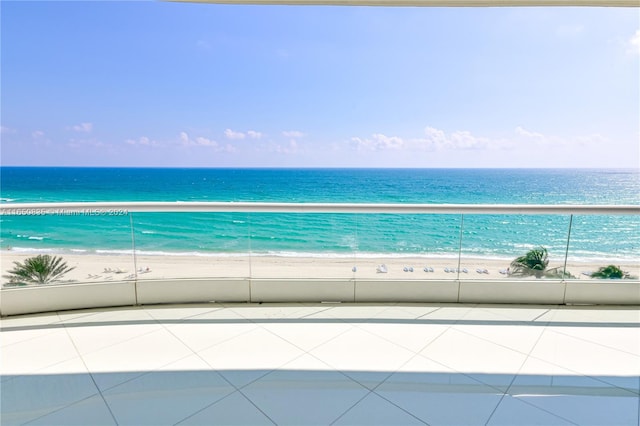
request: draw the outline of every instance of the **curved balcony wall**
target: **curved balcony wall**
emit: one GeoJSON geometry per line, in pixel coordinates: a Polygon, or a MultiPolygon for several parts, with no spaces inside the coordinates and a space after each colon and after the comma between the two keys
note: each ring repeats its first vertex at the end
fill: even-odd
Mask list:
{"type": "Polygon", "coordinates": [[[230,203],[144,203],[86,203],[2,204],[2,284],[0,307],[2,316],[54,310],[144,304],[220,301],[245,302],[417,302],[575,304],[640,304],[640,206],[447,205],[230,203]],[[60,256],[72,270],[52,281],[38,284],[10,276],[15,266],[39,255],[60,256]],[[533,250],[544,250],[544,270],[520,270],[511,262],[533,250]],[[597,279],[591,274],[612,264],[628,274],[621,279],[597,279]]]}

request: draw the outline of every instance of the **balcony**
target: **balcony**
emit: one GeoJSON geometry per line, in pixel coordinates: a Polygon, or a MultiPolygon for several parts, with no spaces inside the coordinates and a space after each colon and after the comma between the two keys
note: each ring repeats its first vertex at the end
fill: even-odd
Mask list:
{"type": "MultiPolygon", "coordinates": [[[[639,279],[594,279],[581,272],[614,262],[638,277],[637,248],[615,237],[606,258],[583,260],[585,232],[615,233],[619,227],[638,226],[638,206],[313,205],[217,203],[90,203],[79,205],[3,205],[3,233],[48,226],[44,240],[27,240],[43,244],[73,227],[86,234],[81,246],[66,245],[40,252],[64,257],[74,269],[59,282],[40,285],[6,286],[0,291],[2,312],[2,424],[252,424],[490,424],[638,424],[640,409],[639,279]],[[174,218],[196,222],[205,240],[239,227],[244,238],[228,239],[227,251],[196,247],[199,238],[186,238],[183,252],[150,252],[157,234],[147,232],[169,222],[164,232],[176,231],[174,218]],[[314,235],[334,251],[289,255],[268,250],[274,220],[296,232],[295,223],[317,223],[314,235]],[[405,237],[389,241],[391,245],[427,228],[436,218],[447,234],[425,237],[443,248],[439,252],[414,247],[401,255],[367,251],[367,239],[379,240],[380,232],[401,233],[405,237]],[[549,268],[567,272],[540,278],[501,273],[522,250],[539,244],[549,248],[549,268]],[[493,259],[479,255],[503,229],[510,228],[505,243],[516,242],[512,256],[493,259]],[[541,236],[527,245],[516,240],[533,235],[541,236]],[[122,216],[109,219],[105,212],[127,211],[122,216]],[[114,245],[104,248],[107,234],[114,245]]],[[[37,255],[3,247],[3,275],[18,260],[37,255]]]]}

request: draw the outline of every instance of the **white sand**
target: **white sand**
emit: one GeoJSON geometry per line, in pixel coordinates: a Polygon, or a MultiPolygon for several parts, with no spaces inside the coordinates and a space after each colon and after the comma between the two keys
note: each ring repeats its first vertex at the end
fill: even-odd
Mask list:
{"type": "MultiPolygon", "coordinates": [[[[62,254],[63,259],[75,269],[63,277],[64,281],[87,282],[132,279],[137,275],[138,279],[186,278],[220,277],[241,278],[247,277],[260,278],[312,278],[411,279],[421,280],[430,279],[457,279],[458,273],[445,273],[445,268],[454,269],[458,267],[458,258],[449,259],[421,257],[405,258],[367,258],[357,257],[349,258],[250,256],[138,256],[134,267],[133,256],[127,255],[62,254]],[[380,264],[386,265],[387,273],[381,273],[376,271],[380,264]],[[426,266],[433,268],[433,272],[424,272],[426,266]],[[405,272],[403,268],[413,268],[413,272],[405,272]]],[[[460,279],[470,279],[507,278],[499,271],[508,269],[510,260],[495,260],[463,258],[459,269],[467,269],[468,273],[460,272],[460,279]],[[485,270],[489,273],[478,273],[477,269],[485,270]]],[[[0,269],[3,276],[14,266],[14,261],[23,261],[35,254],[16,253],[9,251],[2,251],[0,269]]],[[[567,270],[582,279],[589,279],[582,272],[595,271],[600,267],[612,263],[605,260],[598,263],[568,263],[567,270]]],[[[615,264],[635,276],[640,276],[640,263],[615,264]]],[[[562,267],[562,259],[555,261],[552,258],[549,267],[562,267]]]]}

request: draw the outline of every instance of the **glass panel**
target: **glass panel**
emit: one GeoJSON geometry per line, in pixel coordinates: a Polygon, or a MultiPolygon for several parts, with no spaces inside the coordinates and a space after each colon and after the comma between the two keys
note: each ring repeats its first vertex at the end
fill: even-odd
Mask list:
{"type": "Polygon", "coordinates": [[[315,278],[319,279],[342,278],[352,278],[357,270],[355,255],[358,247],[357,226],[356,216],[349,214],[265,213],[254,213],[250,215],[251,237],[251,275],[255,278],[315,278]]]}
{"type": "Polygon", "coordinates": [[[412,214],[361,214],[358,220],[358,257],[360,266],[357,273],[357,278],[395,279],[410,280],[441,279],[453,279],[458,257],[460,215],[412,214]]]}
{"type": "Polygon", "coordinates": [[[493,279],[497,277],[527,279],[562,279],[569,221],[569,216],[551,215],[476,215],[466,214],[464,218],[464,226],[461,257],[461,270],[467,272],[460,275],[460,279],[493,279]]]}
{"type": "Polygon", "coordinates": [[[640,275],[640,216],[587,215],[574,216],[568,259],[568,270],[575,271],[575,275],[582,279],[606,279],[633,278],[637,279],[640,275]]]}
{"type": "MultiPolygon", "coordinates": [[[[129,217],[126,213],[116,215],[96,212],[35,215],[3,215],[0,242],[2,249],[2,281],[4,285],[19,281],[36,284],[28,279],[7,278],[8,271],[14,269],[16,261],[24,266],[26,260],[41,256],[60,257],[65,264],[73,269],[57,277],[50,273],[44,274],[43,283],[75,283],[129,280],[134,278],[133,272],[132,241],[129,217]]],[[[47,266],[45,270],[51,270],[51,266],[47,266]]]]}
{"type": "Polygon", "coordinates": [[[136,250],[136,268],[138,279],[196,278],[245,278],[250,276],[250,259],[249,224],[246,213],[224,213],[198,212],[196,213],[137,213],[133,214],[136,250]]]}

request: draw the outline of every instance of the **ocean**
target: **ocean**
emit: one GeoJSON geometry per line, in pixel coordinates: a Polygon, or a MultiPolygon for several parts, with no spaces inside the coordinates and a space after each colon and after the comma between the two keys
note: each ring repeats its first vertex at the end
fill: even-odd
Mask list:
{"type": "MultiPolygon", "coordinates": [[[[483,258],[512,258],[538,246],[547,247],[551,258],[561,258],[565,255],[569,215],[427,215],[363,214],[190,213],[134,213],[120,216],[0,216],[0,249],[18,252],[93,253],[114,254],[131,252],[133,233],[136,252],[149,255],[235,256],[249,253],[256,255],[340,257],[357,255],[367,257],[428,255],[432,257],[457,257],[462,225],[462,255],[483,258]]],[[[640,174],[638,170],[533,169],[222,169],[138,168],[57,168],[1,167],[0,172],[1,203],[119,201],[205,201],[367,203],[526,204],[640,204],[640,174]]],[[[576,215],[573,220],[568,258],[576,260],[640,261],[640,216],[576,215]]]]}

